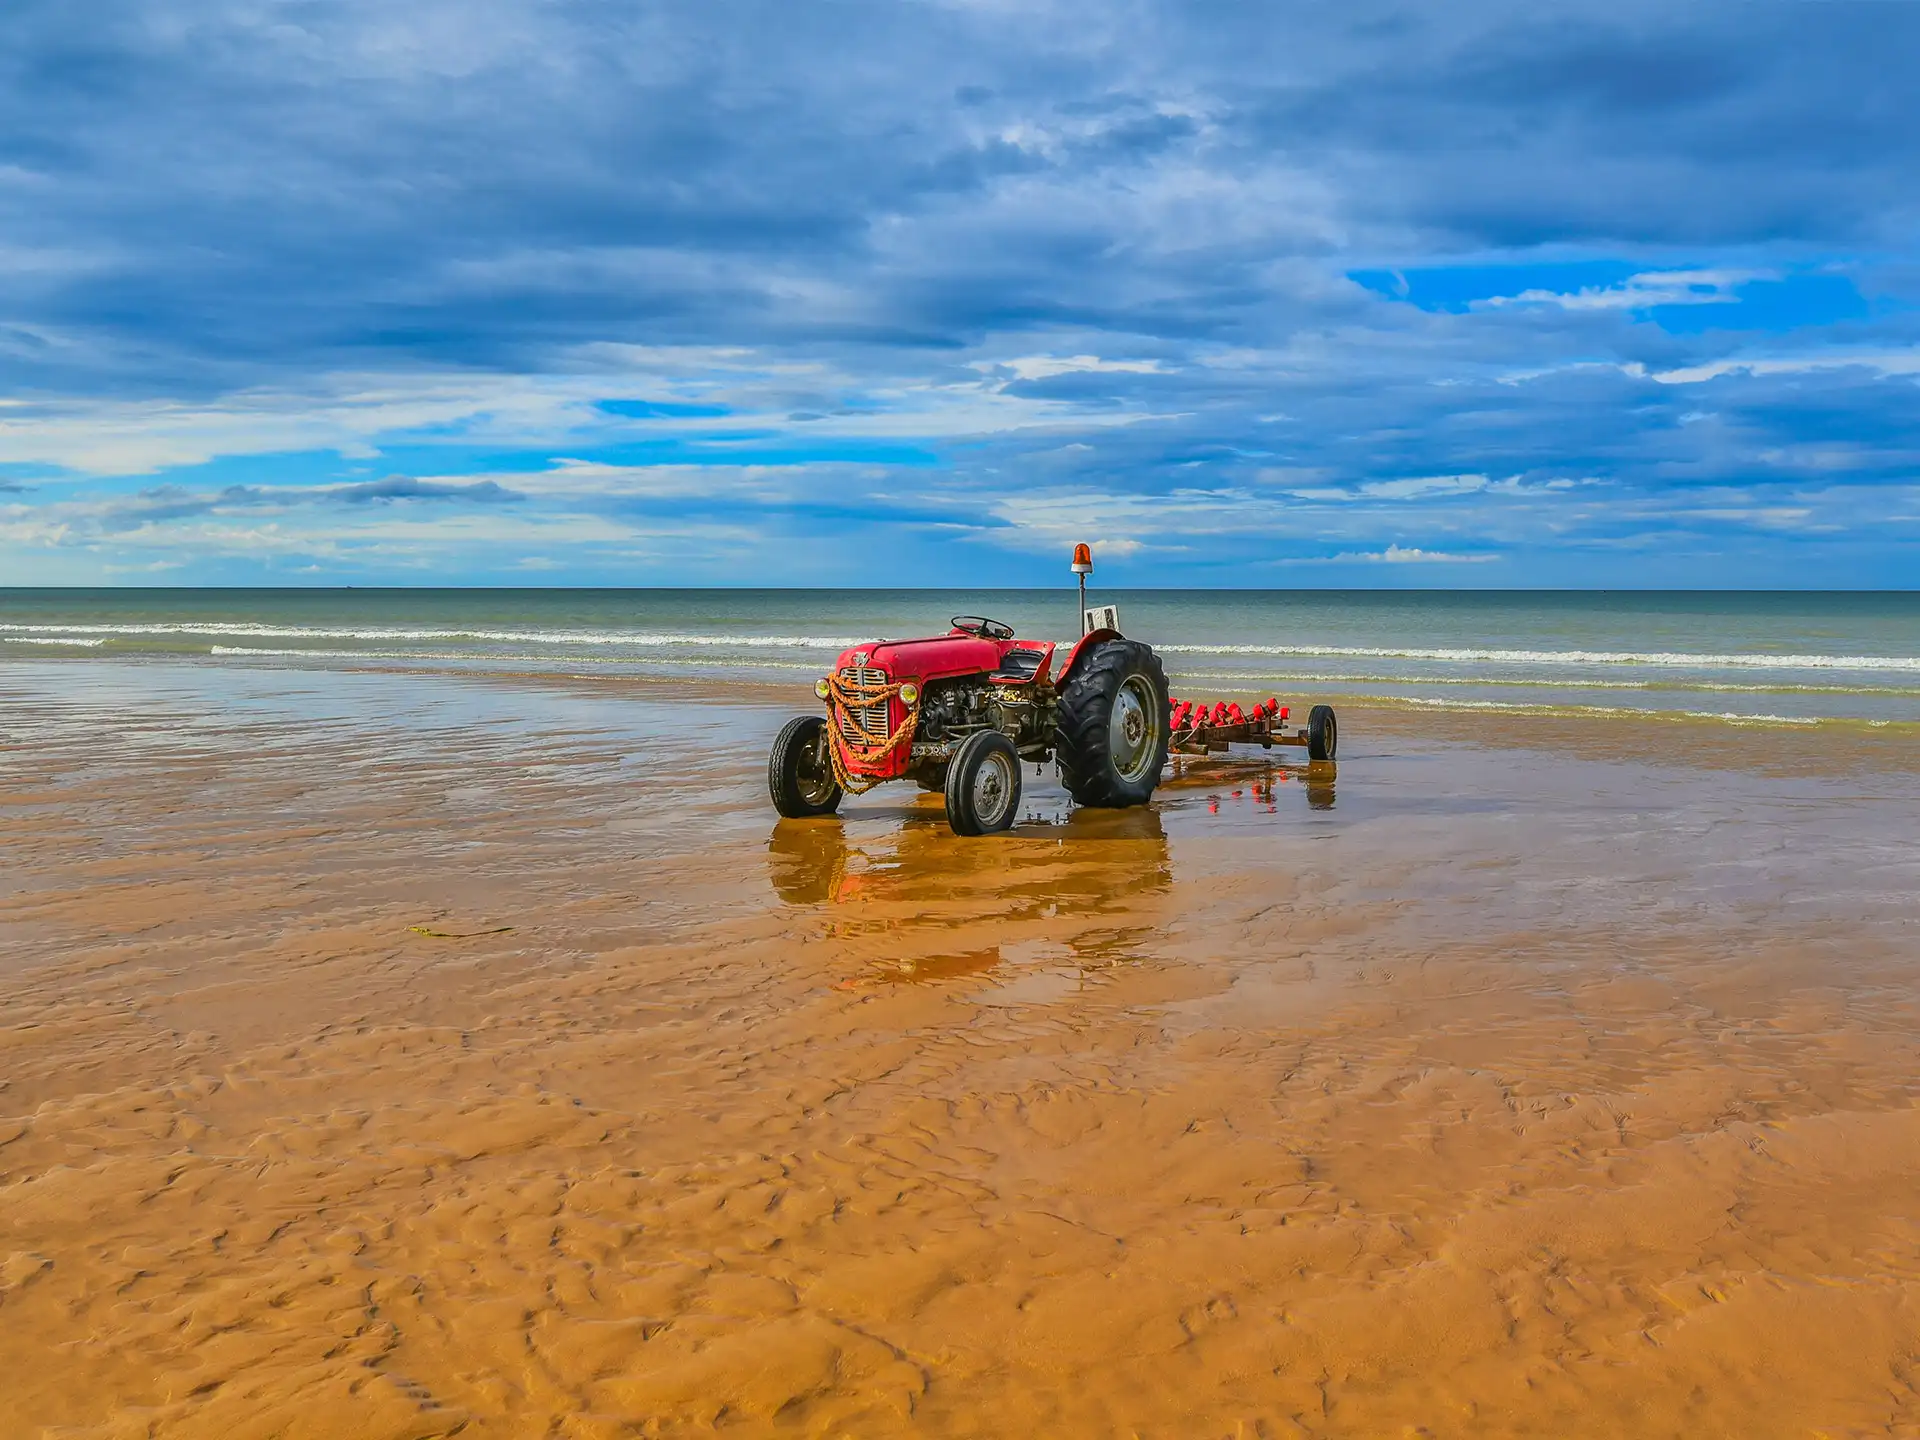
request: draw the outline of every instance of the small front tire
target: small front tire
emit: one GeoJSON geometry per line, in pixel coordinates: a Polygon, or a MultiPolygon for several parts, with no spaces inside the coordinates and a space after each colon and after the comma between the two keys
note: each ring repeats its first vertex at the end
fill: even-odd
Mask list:
{"type": "Polygon", "coordinates": [[[776,736],[768,760],[768,787],[773,804],[780,815],[787,818],[806,818],[835,812],[843,796],[827,748],[830,742],[826,720],[819,716],[800,716],[789,721],[776,736]]]}
{"type": "Polygon", "coordinates": [[[948,766],[945,787],[947,817],[953,832],[966,837],[994,833],[1010,828],[1017,819],[1021,796],[1021,768],[1019,756],[1009,737],[997,731],[980,731],[961,741],[948,766]]]}
{"type": "Polygon", "coordinates": [[[1315,705],[1310,712],[1308,728],[1308,754],[1311,761],[1332,761],[1336,758],[1337,746],[1337,722],[1333,708],[1326,705],[1315,705]]]}

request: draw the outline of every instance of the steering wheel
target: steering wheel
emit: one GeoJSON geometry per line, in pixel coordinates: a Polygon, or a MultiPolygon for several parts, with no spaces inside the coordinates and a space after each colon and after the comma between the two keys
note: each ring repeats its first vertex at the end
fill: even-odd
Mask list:
{"type": "Polygon", "coordinates": [[[951,624],[955,630],[975,635],[981,638],[996,641],[1012,640],[1015,636],[1014,628],[1002,622],[978,616],[961,615],[952,617],[951,624]]]}

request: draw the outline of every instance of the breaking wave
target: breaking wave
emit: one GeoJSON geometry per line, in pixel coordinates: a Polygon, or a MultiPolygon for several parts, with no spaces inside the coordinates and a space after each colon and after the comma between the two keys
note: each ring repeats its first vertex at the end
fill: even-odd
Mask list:
{"type": "Polygon", "coordinates": [[[1715,721],[1734,724],[1804,727],[1835,723],[1833,717],[1797,716],[1764,713],[1694,710],[1665,711],[1623,706],[1565,705],[1447,698],[1383,697],[1377,703],[1395,707],[1423,708],[1453,711],[1472,711],[1571,717],[1580,716],[1606,716],[1645,719],[1686,719],[1715,721]]]}
{"type": "MultiPolygon", "coordinates": [[[[169,620],[150,622],[56,624],[0,623],[0,636],[32,643],[39,636],[97,636],[103,639],[169,635],[288,641],[429,642],[471,642],[533,646],[660,649],[791,650],[836,651],[871,641],[876,637],[590,629],[523,629],[466,627],[308,626],[239,622],[169,620]]],[[[1708,670],[1831,670],[1920,674],[1920,656],[1803,653],[1560,650],[1447,647],[1169,643],[1154,646],[1169,655],[1392,660],[1506,665],[1520,667],[1647,667],[1708,670]]],[[[44,643],[99,643],[49,640],[44,643]]]]}
{"type": "Polygon", "coordinates": [[[1641,666],[1706,669],[1827,670],[1889,671],[1920,674],[1920,656],[1829,655],[1825,654],[1705,653],[1642,651],[1564,651],[1476,648],[1442,648],[1224,644],[1204,645],[1167,644],[1154,647],[1166,653],[1292,657],[1399,659],[1458,663],[1471,662],[1534,666],[1641,666]]]}
{"type": "MultiPolygon", "coordinates": [[[[493,664],[503,662],[522,661],[550,666],[581,664],[583,657],[465,651],[389,650],[361,650],[313,647],[234,646],[213,644],[208,651],[215,656],[373,661],[456,662],[493,664]]],[[[818,674],[819,665],[755,658],[750,663],[750,668],[792,670],[818,674]]],[[[700,663],[690,657],[677,663],[687,665],[700,663]]],[[[621,657],[609,657],[611,663],[618,663],[621,657]]]]}
{"type": "Polygon", "coordinates": [[[1610,676],[1602,678],[1485,676],[1481,675],[1403,674],[1299,670],[1179,671],[1179,682],[1337,684],[1438,686],[1513,689],[1590,690],[1665,693],[1783,694],[1920,698],[1920,688],[1887,684],[1841,685],[1780,683],[1750,684],[1693,679],[1610,676]]]}
{"type": "Polygon", "coordinates": [[[833,637],[786,635],[739,635],[583,630],[503,630],[472,628],[328,627],[286,626],[245,622],[142,622],[117,624],[38,625],[21,623],[0,624],[0,635],[24,637],[34,631],[121,637],[172,635],[294,640],[421,641],[476,641],[511,644],[710,648],[839,650],[870,641],[873,637],[833,637]]]}

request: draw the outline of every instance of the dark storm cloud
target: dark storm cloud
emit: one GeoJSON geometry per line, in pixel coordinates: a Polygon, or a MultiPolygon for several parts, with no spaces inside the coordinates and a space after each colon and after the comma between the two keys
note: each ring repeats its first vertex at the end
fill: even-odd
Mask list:
{"type": "Polygon", "coordinates": [[[1012,6],[531,3],[413,4],[100,0],[81,17],[64,0],[22,0],[0,17],[0,212],[9,242],[43,259],[7,274],[4,317],[30,334],[69,333],[93,342],[39,360],[40,379],[62,386],[153,384],[168,364],[186,377],[400,356],[522,367],[581,340],[959,345],[1013,324],[1085,325],[1173,338],[1313,319],[1340,305],[1275,289],[1254,271],[1278,255],[1324,252],[1331,238],[1278,212],[1308,205],[1361,245],[1499,247],[1540,242],[1747,245],[1891,237],[1910,223],[1920,104],[1889,56],[1920,50],[1920,7],[1906,5],[1452,6],[1400,15],[1275,5],[1012,6]],[[1180,195],[1140,194],[1167,161],[1242,194],[1237,230],[1180,195]],[[789,298],[805,282],[857,286],[862,303],[825,313],[789,298]]]}
{"type": "Polygon", "coordinates": [[[489,504],[513,502],[525,498],[489,480],[463,484],[422,480],[411,476],[393,475],[377,481],[324,488],[317,492],[327,498],[353,503],[407,499],[462,500],[471,503],[489,504]]]}
{"type": "Polygon", "coordinates": [[[516,501],[523,497],[491,480],[464,484],[427,481],[396,475],[377,481],[351,485],[293,486],[230,485],[216,490],[195,490],[176,484],[159,485],[93,507],[91,516],[102,530],[115,531],[214,514],[232,514],[251,509],[281,511],[325,501],[353,504],[398,500],[464,501],[485,505],[516,501]]]}

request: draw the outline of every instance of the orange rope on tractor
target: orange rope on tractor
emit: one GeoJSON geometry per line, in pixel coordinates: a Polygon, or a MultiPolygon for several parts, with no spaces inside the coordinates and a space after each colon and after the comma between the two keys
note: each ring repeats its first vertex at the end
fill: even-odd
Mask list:
{"type": "MultiPolygon", "coordinates": [[[[838,675],[828,675],[827,680],[830,721],[828,726],[829,754],[837,783],[848,794],[858,795],[882,783],[886,777],[871,778],[852,775],[842,727],[843,712],[851,708],[863,708],[892,701],[909,681],[904,681],[882,686],[866,686],[846,680],[838,675]]],[[[891,754],[902,745],[909,744],[917,725],[919,703],[917,695],[913,703],[905,703],[905,718],[877,753],[882,757],[891,754]]]]}

